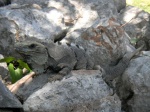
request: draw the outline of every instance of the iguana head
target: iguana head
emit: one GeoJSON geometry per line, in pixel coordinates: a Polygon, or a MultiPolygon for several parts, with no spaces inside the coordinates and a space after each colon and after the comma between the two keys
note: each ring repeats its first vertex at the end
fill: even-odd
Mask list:
{"type": "Polygon", "coordinates": [[[39,65],[42,65],[46,63],[48,59],[48,56],[46,48],[44,45],[35,41],[22,41],[24,42],[19,42],[15,44],[15,49],[18,53],[22,55],[22,57],[26,59],[26,60],[32,62],[30,63],[34,62],[39,65]]]}

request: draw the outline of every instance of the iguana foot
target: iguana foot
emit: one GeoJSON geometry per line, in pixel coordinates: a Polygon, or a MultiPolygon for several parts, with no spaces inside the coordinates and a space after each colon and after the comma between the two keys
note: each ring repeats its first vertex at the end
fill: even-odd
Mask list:
{"type": "Polygon", "coordinates": [[[61,63],[56,66],[62,69],[69,66],[67,65],[69,64],[61,63]]]}
{"type": "Polygon", "coordinates": [[[49,78],[48,79],[49,82],[54,82],[52,81],[56,82],[54,81],[59,81],[63,79],[64,77],[66,79],[71,77],[72,75],[69,74],[69,75],[64,76],[60,74],[56,74],[58,75],[53,75],[49,78]]]}
{"type": "Polygon", "coordinates": [[[71,69],[68,65],[68,64],[61,63],[56,66],[59,67],[61,70],[60,69],[59,74],[64,75],[66,75],[71,72],[71,69]]]}
{"type": "Polygon", "coordinates": [[[59,70],[59,74],[63,75],[63,76],[67,75],[71,72],[70,68],[66,67],[67,68],[63,68],[60,72],[59,70]]]}
{"type": "Polygon", "coordinates": [[[113,87],[112,81],[113,83],[113,78],[112,77],[105,74],[105,75],[102,76],[103,80],[106,82],[109,87],[113,87]]]}
{"type": "Polygon", "coordinates": [[[51,82],[55,81],[59,80],[59,82],[62,78],[63,80],[63,75],[57,74],[58,75],[53,75],[48,79],[50,83],[51,82]]]}

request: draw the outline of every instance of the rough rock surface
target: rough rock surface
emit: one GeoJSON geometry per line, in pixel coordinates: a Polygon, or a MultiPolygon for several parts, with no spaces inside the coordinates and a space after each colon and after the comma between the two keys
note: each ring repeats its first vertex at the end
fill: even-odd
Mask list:
{"type": "Polygon", "coordinates": [[[123,25],[124,23],[127,25],[124,25],[125,30],[132,39],[136,39],[138,40],[136,46],[137,47],[141,46],[141,45],[145,44],[145,48],[143,49],[148,50],[150,49],[149,39],[150,35],[149,31],[150,33],[150,14],[147,12],[143,11],[143,10],[136,7],[131,6],[127,6],[120,14],[121,20],[123,21],[123,25]]]}
{"type": "MultiPolygon", "coordinates": [[[[0,63],[0,76],[2,79],[6,78],[7,74],[8,74],[8,70],[7,65],[6,63],[0,63]]],[[[0,59],[3,59],[4,58],[3,55],[0,54],[0,59]]]]}
{"type": "Polygon", "coordinates": [[[129,23],[125,25],[125,30],[129,35],[129,36],[133,38],[134,37],[141,36],[140,34],[144,33],[143,31],[148,23],[149,19],[149,13],[146,12],[141,9],[138,8],[133,6],[128,6],[120,13],[121,21],[122,19],[124,23],[129,22],[129,23]]]}
{"type": "Polygon", "coordinates": [[[124,107],[122,108],[124,109],[128,109],[125,111],[130,112],[149,112],[150,102],[150,67],[150,54],[145,52],[145,53],[142,54],[146,56],[144,56],[137,58],[131,61],[129,66],[126,70],[122,76],[120,83],[122,84],[117,85],[121,87],[118,87],[119,96],[122,101],[124,107]]]}
{"type": "Polygon", "coordinates": [[[117,11],[119,12],[126,7],[126,0],[114,0],[115,4],[117,7],[117,11]]]}
{"type": "MultiPolygon", "coordinates": [[[[123,30],[114,18],[109,19],[107,18],[108,20],[103,19],[103,23],[99,23],[94,25],[93,26],[86,29],[76,30],[73,32],[67,35],[65,39],[67,41],[75,43],[75,44],[83,46],[86,51],[94,60],[96,65],[100,65],[103,66],[108,65],[110,64],[112,60],[116,60],[121,57],[122,57],[125,52],[127,51],[127,47],[130,48],[130,46],[128,40],[125,40],[126,36],[123,30]],[[125,44],[126,42],[126,46],[125,44]]],[[[102,22],[101,19],[100,21],[102,22]]],[[[63,43],[63,40],[62,41],[63,43]]]]}
{"type": "Polygon", "coordinates": [[[54,75],[54,73],[48,73],[50,74],[46,73],[48,74],[44,74],[29,78],[20,88],[17,89],[19,90],[14,91],[15,97],[16,95],[19,99],[20,100],[23,102],[26,101],[27,98],[33,93],[42,88],[45,84],[49,82],[49,77],[52,75],[54,75]]]}
{"type": "Polygon", "coordinates": [[[5,86],[1,81],[0,79],[0,108],[22,108],[22,105],[18,100],[7,88],[6,86],[5,88],[5,86]]]}
{"type": "Polygon", "coordinates": [[[55,112],[71,112],[69,111],[76,112],[88,111],[97,112],[103,111],[106,112],[121,112],[120,107],[120,102],[116,95],[113,96],[113,92],[107,85],[103,80],[99,71],[95,71],[89,70],[91,71],[83,70],[79,70],[77,71],[72,71],[72,77],[63,80],[59,82],[59,81],[48,83],[41,89],[40,89],[32,94],[24,103],[23,107],[25,111],[26,112],[44,112],[42,111],[48,112],[46,111],[55,112]]]}
{"type": "Polygon", "coordinates": [[[11,0],[0,0],[0,7],[3,6],[5,6],[11,4],[11,0]]]}

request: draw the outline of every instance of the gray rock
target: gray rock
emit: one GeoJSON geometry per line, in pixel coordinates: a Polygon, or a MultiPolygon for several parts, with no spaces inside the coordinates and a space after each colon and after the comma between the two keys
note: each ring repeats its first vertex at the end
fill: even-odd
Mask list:
{"type": "Polygon", "coordinates": [[[119,99],[116,95],[112,96],[112,91],[103,80],[99,71],[87,70],[79,70],[77,71],[72,71],[72,77],[70,77],[66,79],[64,78],[63,80],[50,83],[48,83],[41,89],[40,89],[32,94],[24,103],[23,107],[24,107],[25,112],[41,112],[45,111],[58,112],[71,112],[69,111],[76,112],[86,111],[99,112],[101,111],[106,112],[121,112],[120,103],[119,99]]]}
{"type": "MultiPolygon", "coordinates": [[[[128,52],[127,48],[131,48],[131,46],[129,43],[128,38],[124,31],[121,27],[118,21],[115,19],[118,13],[113,1],[109,0],[108,2],[105,0],[106,1],[101,0],[95,1],[97,0],[91,1],[85,0],[87,1],[82,1],[80,2],[84,4],[88,4],[81,9],[83,10],[79,10],[80,14],[83,16],[77,20],[75,24],[69,31],[66,37],[61,41],[64,42],[74,43],[83,47],[86,51],[93,59],[95,63],[95,65],[99,65],[103,66],[108,65],[113,61],[118,59],[123,56],[123,55],[127,50],[128,52]]],[[[78,2],[76,5],[78,6],[78,2]]]]}
{"type": "Polygon", "coordinates": [[[45,84],[49,82],[49,79],[51,75],[57,75],[53,73],[51,73],[47,74],[49,73],[46,74],[38,75],[34,77],[29,79],[14,92],[15,96],[18,96],[16,97],[20,98],[20,100],[24,102],[25,101],[26,101],[29,96],[33,93],[37,91],[42,88],[45,84]]]}
{"type": "Polygon", "coordinates": [[[43,5],[47,6],[48,1],[51,1],[49,0],[41,0],[43,1],[39,0],[12,0],[13,5],[15,3],[22,5],[27,4],[37,4],[42,5],[45,6],[43,5]]]}
{"type": "Polygon", "coordinates": [[[99,20],[97,21],[98,23],[94,25],[94,24],[88,28],[87,29],[83,28],[84,29],[75,30],[67,35],[61,42],[66,41],[70,43],[74,43],[78,45],[83,46],[84,50],[85,48],[88,55],[89,54],[93,59],[95,63],[95,65],[101,65],[102,67],[107,65],[111,64],[111,62],[115,60],[115,61],[122,57],[127,51],[128,48],[131,49],[131,45],[129,43],[128,37],[120,26],[120,25],[116,20],[112,20],[115,18],[108,19],[108,18],[105,20],[99,20]],[[110,22],[111,24],[111,25],[109,24],[110,22]]]}
{"type": "Polygon", "coordinates": [[[0,0],[0,7],[3,6],[11,4],[11,0],[0,0]]]}
{"type": "Polygon", "coordinates": [[[0,108],[13,108],[11,109],[15,108],[19,108],[17,109],[22,108],[22,105],[18,100],[7,88],[8,87],[4,87],[6,86],[0,81],[0,108]]]}
{"type": "Polygon", "coordinates": [[[9,110],[7,109],[3,110],[5,109],[0,109],[0,112],[13,112],[13,110],[9,110]]]}
{"type": "Polygon", "coordinates": [[[125,29],[125,30],[131,38],[132,39],[136,39],[138,40],[136,44],[134,44],[137,48],[142,45],[145,44],[145,48],[143,49],[148,50],[150,47],[148,46],[150,46],[148,42],[149,42],[149,38],[150,36],[149,32],[150,30],[150,26],[149,22],[150,20],[150,16],[148,12],[143,11],[143,10],[136,7],[131,6],[127,6],[120,14],[120,17],[123,22],[123,24],[127,24],[123,26],[125,29]]]}
{"type": "Polygon", "coordinates": [[[127,110],[125,111],[132,112],[149,112],[150,102],[150,75],[149,77],[150,69],[150,57],[148,56],[143,56],[138,58],[137,58],[131,61],[129,66],[126,70],[122,76],[121,81],[120,79],[120,84],[118,86],[118,90],[119,96],[122,101],[123,105],[123,108],[127,110]]]}
{"type": "MultiPolygon", "coordinates": [[[[0,75],[2,79],[6,78],[6,76],[7,76],[9,71],[8,70],[7,65],[4,61],[4,63],[0,63],[0,75]]],[[[3,55],[0,54],[0,59],[3,59],[4,58],[3,55]]]]}
{"type": "Polygon", "coordinates": [[[117,11],[119,12],[126,7],[126,0],[114,0],[115,4],[117,7],[117,11]]]}
{"type": "Polygon", "coordinates": [[[128,36],[133,37],[138,36],[138,34],[142,33],[142,29],[144,29],[148,23],[149,19],[149,14],[141,9],[138,8],[133,6],[127,6],[120,14],[121,19],[124,23],[129,22],[126,26],[125,24],[125,29],[128,34],[128,31],[130,35],[128,36]],[[136,30],[133,32],[131,31],[136,30]],[[134,27],[136,28],[132,29],[134,27]],[[131,25],[131,28],[130,27],[131,25]]]}

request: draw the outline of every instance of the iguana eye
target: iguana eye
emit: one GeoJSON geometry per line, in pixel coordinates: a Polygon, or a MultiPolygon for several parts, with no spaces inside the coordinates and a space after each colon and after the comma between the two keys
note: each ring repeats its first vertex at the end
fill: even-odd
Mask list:
{"type": "Polygon", "coordinates": [[[32,44],[28,47],[31,49],[35,48],[37,46],[34,44],[32,44]]]}

